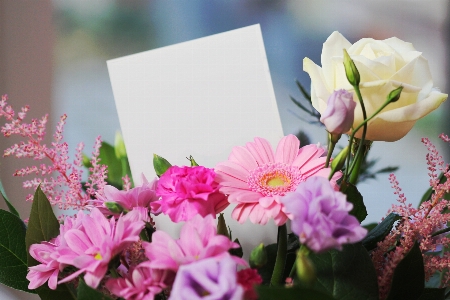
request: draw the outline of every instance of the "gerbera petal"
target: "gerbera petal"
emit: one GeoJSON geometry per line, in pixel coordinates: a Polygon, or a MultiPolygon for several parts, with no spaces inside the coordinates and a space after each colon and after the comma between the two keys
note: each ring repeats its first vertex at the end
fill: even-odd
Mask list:
{"type": "Polygon", "coordinates": [[[229,157],[229,160],[234,162],[240,165],[246,169],[248,171],[250,171],[259,166],[258,165],[256,161],[256,160],[247,148],[241,146],[237,146],[232,149],[232,152],[229,157]]]}
{"type": "Polygon", "coordinates": [[[325,150],[320,147],[316,146],[318,145],[310,144],[312,145],[307,145],[299,149],[297,158],[293,161],[292,165],[301,168],[308,162],[312,159],[320,157],[325,153],[325,150]]]}
{"type": "Polygon", "coordinates": [[[291,134],[291,135],[286,136],[280,140],[275,153],[275,160],[276,162],[280,162],[288,164],[292,164],[298,154],[299,150],[300,143],[297,137],[291,134]]]}
{"type": "Polygon", "coordinates": [[[271,163],[269,162],[274,162],[274,153],[271,144],[265,139],[258,137],[254,139],[254,143],[247,143],[246,146],[255,158],[255,152],[259,154],[258,155],[261,160],[262,164],[271,163]]]}
{"type": "Polygon", "coordinates": [[[259,205],[257,204],[250,204],[244,203],[246,204],[240,204],[235,207],[232,213],[232,218],[236,220],[241,224],[245,222],[255,206],[259,205]]]}
{"type": "Polygon", "coordinates": [[[237,163],[229,161],[218,163],[220,164],[216,165],[215,170],[217,174],[217,176],[220,176],[220,173],[224,173],[231,177],[233,177],[237,179],[245,182],[249,173],[244,167],[237,163]]]}

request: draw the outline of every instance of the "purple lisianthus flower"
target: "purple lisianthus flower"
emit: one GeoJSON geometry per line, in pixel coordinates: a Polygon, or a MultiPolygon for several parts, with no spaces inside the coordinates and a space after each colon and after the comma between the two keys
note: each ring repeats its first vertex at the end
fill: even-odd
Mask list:
{"type": "Polygon", "coordinates": [[[300,242],[312,250],[317,253],[323,252],[334,248],[342,251],[342,244],[358,242],[364,238],[368,231],[361,226],[357,219],[348,213],[353,208],[352,204],[346,201],[346,195],[338,191],[335,191],[328,180],[322,177],[309,177],[305,182],[300,183],[295,191],[284,196],[281,200],[285,207],[285,211],[292,220],[291,225],[292,231],[298,235],[300,242]]]}
{"type": "Polygon", "coordinates": [[[354,114],[356,103],[353,99],[353,94],[343,89],[340,89],[332,93],[328,99],[327,106],[325,110],[322,114],[320,120],[326,127],[328,132],[338,134],[342,134],[348,132],[352,126],[354,121],[354,114]]]}
{"type": "Polygon", "coordinates": [[[220,300],[242,300],[244,293],[244,288],[237,283],[237,263],[228,255],[219,259],[214,257],[205,259],[189,264],[181,266],[178,271],[172,289],[170,299],[185,300],[209,299],[220,300]]]}

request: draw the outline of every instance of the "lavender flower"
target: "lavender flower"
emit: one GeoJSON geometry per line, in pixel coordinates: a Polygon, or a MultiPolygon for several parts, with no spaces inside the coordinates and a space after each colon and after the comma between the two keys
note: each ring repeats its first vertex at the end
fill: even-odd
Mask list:
{"type": "Polygon", "coordinates": [[[315,252],[323,252],[334,248],[342,250],[342,244],[358,242],[365,237],[367,230],[363,228],[355,217],[348,214],[354,205],[346,201],[346,196],[342,193],[333,189],[329,181],[325,177],[309,177],[305,182],[300,183],[295,192],[289,193],[280,200],[285,206],[286,213],[292,219],[291,226],[292,231],[298,235],[301,243],[306,245],[315,252]]]}
{"type": "Polygon", "coordinates": [[[243,287],[237,283],[236,262],[228,255],[219,259],[214,257],[205,259],[189,264],[181,266],[178,271],[171,293],[170,299],[185,300],[207,299],[224,300],[241,300],[244,293],[243,287]]]}
{"type": "Polygon", "coordinates": [[[327,106],[325,110],[322,114],[320,120],[326,127],[328,132],[338,134],[342,134],[347,132],[352,127],[354,120],[354,114],[356,103],[353,99],[353,94],[343,89],[340,89],[332,93],[328,99],[327,106]]]}

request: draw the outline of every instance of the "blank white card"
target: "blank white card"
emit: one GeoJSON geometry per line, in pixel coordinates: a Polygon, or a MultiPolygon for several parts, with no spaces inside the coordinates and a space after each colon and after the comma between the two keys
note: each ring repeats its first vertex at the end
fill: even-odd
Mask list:
{"type": "MultiPolygon", "coordinates": [[[[262,37],[260,25],[253,25],[248,27],[111,60],[107,63],[118,115],[127,150],[133,177],[139,185],[141,172],[150,180],[155,177],[152,162],[154,153],[166,158],[172,165],[189,165],[188,158],[191,154],[200,165],[213,168],[216,164],[227,159],[234,146],[241,146],[257,137],[263,137],[269,140],[274,148],[283,135],[282,127],[277,107],[262,37]]],[[[272,222],[264,227],[247,222],[244,227],[230,220],[231,207],[225,211],[226,218],[233,231],[233,237],[239,238],[255,245],[269,238],[272,242],[276,237],[276,229],[272,222]]],[[[166,216],[156,218],[157,227],[174,235],[175,230],[166,216]]]]}

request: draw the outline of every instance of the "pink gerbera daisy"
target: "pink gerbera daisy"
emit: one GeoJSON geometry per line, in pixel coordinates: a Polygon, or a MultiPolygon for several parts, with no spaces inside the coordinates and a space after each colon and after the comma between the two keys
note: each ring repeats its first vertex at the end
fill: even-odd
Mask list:
{"type": "MultiPolygon", "coordinates": [[[[309,177],[316,176],[328,177],[330,173],[330,168],[325,168],[325,150],[317,145],[308,145],[299,149],[300,143],[297,137],[293,135],[288,135],[281,139],[274,154],[269,142],[262,138],[257,138],[243,146],[234,147],[227,161],[220,163],[215,167],[216,174],[216,181],[222,186],[219,191],[229,195],[228,202],[237,204],[231,216],[243,224],[249,217],[251,222],[264,225],[272,218],[278,226],[282,225],[287,221],[288,217],[284,211],[284,205],[279,201],[281,197],[297,188],[298,184],[304,181],[309,177]]],[[[332,184],[336,186],[336,179],[340,177],[341,173],[336,173],[331,180],[332,184]]]]}

